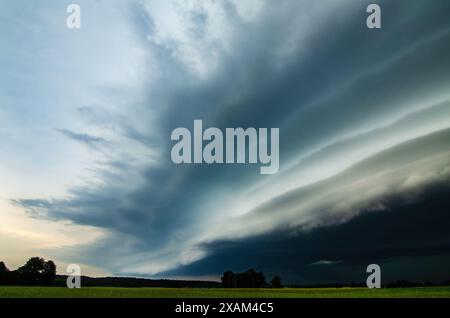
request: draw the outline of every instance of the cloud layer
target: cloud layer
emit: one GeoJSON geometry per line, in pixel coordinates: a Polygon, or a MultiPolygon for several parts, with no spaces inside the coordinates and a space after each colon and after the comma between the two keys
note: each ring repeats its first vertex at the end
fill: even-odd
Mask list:
{"type": "MultiPolygon", "coordinates": [[[[398,202],[413,202],[422,190],[449,180],[450,102],[450,3],[438,0],[431,5],[424,1],[382,1],[383,25],[382,30],[368,30],[365,25],[367,1],[285,1],[275,6],[269,1],[176,1],[80,2],[83,12],[83,28],[74,33],[58,26],[58,11],[65,6],[43,1],[26,9],[32,21],[20,27],[19,4],[2,4],[1,12],[8,12],[17,19],[0,19],[1,27],[16,30],[1,37],[9,40],[1,44],[0,57],[5,65],[0,97],[3,102],[1,137],[18,131],[14,138],[4,137],[9,154],[2,162],[20,160],[31,172],[27,175],[17,169],[10,176],[32,184],[47,183],[45,176],[55,175],[54,184],[41,193],[30,186],[26,195],[19,191],[7,195],[14,204],[25,209],[31,217],[71,223],[101,230],[104,236],[88,244],[55,249],[50,252],[65,261],[86,263],[120,274],[158,275],[164,273],[205,275],[218,274],[227,268],[201,266],[215,255],[225,255],[228,250],[220,242],[247,242],[261,253],[272,248],[258,240],[276,240],[281,237],[307,244],[306,234],[315,235],[327,227],[341,227],[350,233],[352,221],[372,211],[384,211],[400,206],[398,202]],[[225,127],[280,127],[280,170],[277,175],[261,176],[256,166],[174,165],[170,158],[170,132],[177,127],[192,127],[194,119],[202,119],[205,126],[225,127]],[[38,168],[35,162],[40,157],[67,166],[67,174],[54,169],[50,163],[38,168]],[[190,266],[197,266],[203,271],[193,273],[190,266]],[[61,193],[51,190],[57,187],[65,188],[61,193]]],[[[345,259],[319,254],[307,264],[345,263],[345,259]]],[[[315,247],[291,244],[287,256],[315,247]]],[[[275,268],[293,271],[286,261],[280,261],[275,268]]],[[[251,260],[243,259],[233,266],[245,268],[251,260]]]]}

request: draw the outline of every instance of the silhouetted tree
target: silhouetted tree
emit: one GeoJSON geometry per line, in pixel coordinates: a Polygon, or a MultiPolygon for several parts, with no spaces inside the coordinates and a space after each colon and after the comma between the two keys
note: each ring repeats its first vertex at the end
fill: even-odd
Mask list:
{"type": "Polygon", "coordinates": [[[54,280],[56,276],[56,266],[52,260],[46,261],[42,258],[38,257],[32,257],[27,261],[25,265],[17,269],[17,271],[12,272],[11,278],[15,284],[26,285],[30,286],[37,285],[52,285],[54,280]]]}
{"type": "Polygon", "coordinates": [[[52,285],[55,279],[56,275],[56,266],[53,261],[50,260],[46,262],[45,261],[43,270],[41,274],[40,283],[42,285],[52,285]]]}
{"type": "Polygon", "coordinates": [[[278,276],[274,276],[271,281],[271,283],[272,287],[277,288],[281,288],[283,287],[281,282],[281,278],[278,276]]]}
{"type": "Polygon", "coordinates": [[[39,279],[44,269],[44,265],[45,261],[43,258],[37,257],[31,257],[26,263],[26,264],[21,267],[17,270],[20,276],[21,284],[28,285],[38,285],[39,283],[39,279]]]}
{"type": "Polygon", "coordinates": [[[223,275],[221,279],[222,283],[222,286],[225,288],[229,288],[236,287],[232,284],[234,284],[234,278],[235,274],[232,271],[228,270],[223,275]]]}
{"type": "Polygon", "coordinates": [[[230,271],[225,272],[222,278],[222,286],[226,288],[258,288],[266,286],[267,284],[265,280],[265,277],[262,272],[257,272],[253,269],[250,269],[245,272],[241,273],[234,273],[230,271]]]}
{"type": "Polygon", "coordinates": [[[9,274],[10,272],[4,263],[5,262],[0,262],[0,285],[5,285],[9,283],[9,274]]]}
{"type": "Polygon", "coordinates": [[[0,262],[0,274],[9,272],[9,271],[4,262],[0,262]]]}

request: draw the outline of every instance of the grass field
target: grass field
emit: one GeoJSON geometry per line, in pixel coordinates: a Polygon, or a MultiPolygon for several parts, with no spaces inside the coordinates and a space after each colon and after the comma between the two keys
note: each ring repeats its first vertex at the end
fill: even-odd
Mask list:
{"type": "Polygon", "coordinates": [[[429,297],[450,298],[450,287],[431,287],[409,288],[376,289],[358,288],[294,288],[272,289],[229,289],[213,288],[209,289],[193,288],[120,288],[98,287],[89,287],[78,289],[73,289],[54,287],[0,287],[0,298],[102,298],[341,298],[394,298],[429,297]]]}

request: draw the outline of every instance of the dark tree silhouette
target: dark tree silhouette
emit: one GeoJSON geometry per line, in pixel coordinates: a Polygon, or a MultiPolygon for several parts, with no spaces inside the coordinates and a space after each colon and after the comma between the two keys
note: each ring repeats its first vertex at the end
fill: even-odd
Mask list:
{"type": "Polygon", "coordinates": [[[245,272],[241,273],[234,273],[230,271],[225,272],[222,278],[222,286],[226,288],[258,288],[267,286],[265,279],[265,277],[262,272],[257,272],[253,269],[250,269],[245,272]]]}
{"type": "Polygon", "coordinates": [[[23,284],[28,285],[38,285],[39,283],[39,279],[44,269],[45,260],[43,258],[37,257],[31,257],[26,263],[26,264],[21,267],[17,270],[21,278],[23,284]]]}
{"type": "Polygon", "coordinates": [[[26,263],[26,264],[14,271],[9,271],[5,264],[2,262],[0,262],[0,285],[24,285],[29,286],[44,285],[48,286],[53,285],[56,275],[56,266],[52,260],[46,261],[42,258],[38,257],[31,257],[26,263]]]}
{"type": "Polygon", "coordinates": [[[0,262],[0,275],[3,274],[8,273],[9,271],[4,262],[0,262]]]}
{"type": "Polygon", "coordinates": [[[234,284],[234,278],[235,274],[232,271],[228,270],[223,275],[221,279],[222,283],[222,286],[226,288],[231,288],[236,286],[232,285],[234,284]]]}
{"type": "Polygon", "coordinates": [[[9,280],[9,274],[10,272],[6,266],[4,262],[0,262],[0,285],[4,285],[8,284],[9,280]]]}
{"type": "Polygon", "coordinates": [[[40,284],[45,285],[52,285],[55,279],[56,275],[56,266],[53,261],[50,260],[46,262],[45,261],[43,270],[41,274],[40,284]]]}
{"type": "Polygon", "coordinates": [[[271,283],[272,287],[277,288],[281,288],[283,287],[281,282],[281,278],[278,276],[274,276],[271,281],[271,283]]]}

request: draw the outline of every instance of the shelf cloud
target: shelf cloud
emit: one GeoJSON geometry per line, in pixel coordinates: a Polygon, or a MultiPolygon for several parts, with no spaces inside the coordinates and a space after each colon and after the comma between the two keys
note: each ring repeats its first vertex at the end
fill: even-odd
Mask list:
{"type": "MultiPolygon", "coordinates": [[[[15,179],[30,185],[1,192],[11,206],[26,212],[27,218],[80,227],[80,231],[101,233],[89,242],[79,242],[44,251],[62,262],[87,264],[115,274],[147,276],[218,276],[227,269],[240,270],[253,266],[293,281],[348,281],[349,272],[364,262],[404,262],[407,257],[419,263],[426,256],[450,263],[450,235],[441,229],[450,203],[444,199],[450,175],[450,3],[446,1],[381,1],[383,24],[379,31],[366,28],[366,8],[370,1],[284,1],[274,6],[271,1],[78,1],[83,11],[83,27],[75,31],[60,26],[59,15],[65,16],[64,5],[46,1],[24,6],[24,0],[0,4],[0,59],[3,71],[0,80],[0,135],[6,155],[0,161],[0,172],[8,170],[0,184],[4,188],[15,179]],[[278,173],[261,176],[256,165],[175,165],[171,159],[171,132],[178,127],[191,127],[195,119],[201,119],[206,127],[279,127],[280,149],[278,173]],[[385,239],[371,240],[368,233],[391,235],[385,239]],[[413,236],[423,225],[428,237],[413,236]],[[370,254],[356,241],[370,242],[370,254]],[[424,215],[435,221],[424,224],[424,215]],[[369,223],[380,228],[368,231],[369,223]],[[25,14],[12,16],[19,9],[25,14]],[[426,202],[437,202],[432,209],[426,202]]],[[[449,274],[442,269],[436,279],[449,274]]]]}

